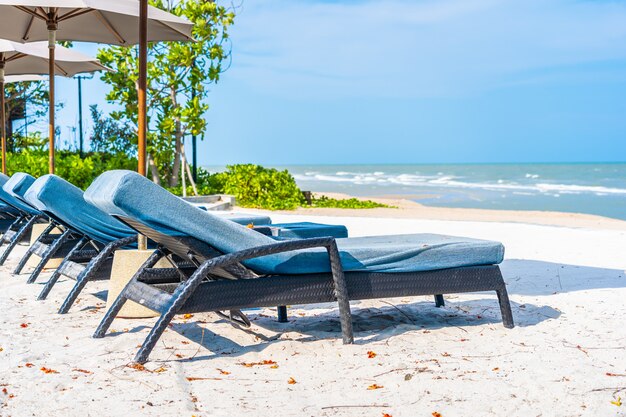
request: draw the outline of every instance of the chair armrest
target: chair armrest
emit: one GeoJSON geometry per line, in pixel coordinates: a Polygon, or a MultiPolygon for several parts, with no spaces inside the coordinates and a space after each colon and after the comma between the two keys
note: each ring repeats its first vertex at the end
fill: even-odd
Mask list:
{"type": "Polygon", "coordinates": [[[336,251],[336,245],[335,238],[331,237],[322,237],[320,238],[297,239],[286,241],[280,241],[272,244],[259,246],[241,251],[228,254],[209,259],[202,263],[198,269],[190,279],[192,279],[197,273],[206,276],[211,269],[259,257],[298,250],[316,248],[325,248],[328,252],[334,247],[336,251]]]}

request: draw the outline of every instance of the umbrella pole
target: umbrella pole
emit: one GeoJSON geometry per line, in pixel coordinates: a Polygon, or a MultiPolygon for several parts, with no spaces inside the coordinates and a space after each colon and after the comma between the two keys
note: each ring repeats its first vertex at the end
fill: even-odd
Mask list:
{"type": "MultiPolygon", "coordinates": [[[[140,0],[139,44],[139,66],[138,89],[138,173],[144,177],[146,174],[146,135],[147,129],[146,100],[147,78],[147,28],[148,0],[140,0]]],[[[139,233],[138,238],[138,250],[147,250],[147,238],[139,233]]]]}
{"type": "Polygon", "coordinates": [[[0,68],[0,89],[1,93],[0,100],[0,120],[2,125],[1,128],[1,136],[2,158],[2,173],[5,174],[7,173],[6,164],[6,128],[5,105],[5,93],[4,72],[4,68],[0,68]]]}
{"type": "Polygon", "coordinates": [[[49,173],[54,175],[55,169],[55,54],[56,32],[56,28],[52,29],[49,28],[49,108],[49,173]]]}

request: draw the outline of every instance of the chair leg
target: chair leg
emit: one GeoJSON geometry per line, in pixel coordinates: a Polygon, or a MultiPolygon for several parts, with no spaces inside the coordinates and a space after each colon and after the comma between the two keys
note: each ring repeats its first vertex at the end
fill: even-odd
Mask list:
{"type": "MultiPolygon", "coordinates": [[[[34,245],[31,245],[28,249],[25,255],[23,256],[13,272],[14,275],[19,275],[32,255],[33,253],[34,245]]],[[[44,231],[40,234],[35,243],[40,242],[46,236],[54,229],[55,225],[51,223],[44,231]]]]}
{"type": "Polygon", "coordinates": [[[120,294],[113,303],[107,312],[98,326],[92,337],[95,338],[103,338],[115,318],[127,300],[127,299],[120,294]]]}
{"type": "Polygon", "coordinates": [[[79,241],[70,251],[63,260],[59,266],[54,272],[46,284],[37,298],[37,300],[45,300],[52,288],[57,282],[61,275],[59,271],[66,263],[70,261],[76,252],[77,251],[83,248],[85,244],[89,242],[89,238],[83,236],[79,241]]]}
{"type": "Polygon", "coordinates": [[[3,265],[8,257],[12,251],[27,233],[31,230],[33,225],[39,220],[40,216],[33,216],[18,230],[9,243],[3,252],[0,256],[0,265],[3,265]]]}
{"type": "Polygon", "coordinates": [[[77,279],[75,284],[70,292],[59,309],[57,314],[66,314],[69,310],[78,297],[80,293],[85,287],[89,281],[92,274],[90,273],[84,273],[88,270],[86,269],[81,272],[81,273],[77,279]]]}
{"type": "Polygon", "coordinates": [[[137,237],[133,237],[129,238],[123,238],[110,243],[91,260],[76,279],[76,283],[66,298],[58,312],[59,314],[63,314],[67,313],[85,286],[106,262],[113,252],[119,248],[128,245],[134,241],[137,237]]]}
{"type": "Polygon", "coordinates": [[[287,307],[285,306],[278,306],[277,309],[277,321],[281,323],[285,323],[288,322],[287,307]]]}
{"type": "Polygon", "coordinates": [[[498,297],[504,328],[514,328],[514,322],[510,304],[507,291],[504,285],[502,288],[496,291],[498,297]]]}
{"type": "Polygon", "coordinates": [[[7,230],[3,232],[1,237],[0,238],[0,247],[3,246],[6,242],[7,244],[12,240],[11,238],[7,238],[6,233],[9,231],[16,233],[15,232],[20,230],[22,226],[22,224],[25,219],[26,218],[22,215],[21,215],[14,219],[14,220],[11,224],[7,229],[7,230]]]}
{"type": "Polygon", "coordinates": [[[435,295],[435,305],[437,308],[445,306],[445,303],[444,298],[442,294],[439,294],[435,295]]]}
{"type": "MultiPolygon", "coordinates": [[[[196,279],[204,273],[203,268],[199,268],[189,279],[181,283],[174,292],[171,297],[171,303],[165,312],[162,313],[154,327],[151,330],[134,359],[135,363],[143,364],[147,361],[151,352],[161,336],[171,321],[187,300],[193,293],[201,283],[201,279],[196,279]]],[[[123,291],[120,297],[125,292],[123,291]]]]}
{"type": "Polygon", "coordinates": [[[160,316],[156,324],[152,329],[134,358],[134,362],[141,364],[146,363],[151,352],[161,336],[175,315],[177,310],[170,308],[169,310],[160,316]]]}
{"type": "Polygon", "coordinates": [[[47,263],[51,259],[67,240],[70,237],[71,231],[68,229],[63,232],[59,238],[58,238],[51,244],[43,255],[39,263],[32,272],[27,281],[28,285],[34,283],[40,274],[47,263]]]}
{"type": "MultiPolygon", "coordinates": [[[[125,287],[108,310],[93,335],[92,338],[103,338],[115,318],[127,300],[124,296],[126,288],[125,287]]],[[[139,278],[145,268],[150,268],[156,264],[165,254],[161,250],[157,249],[142,265],[127,284],[127,287],[139,278]]]]}
{"type": "Polygon", "coordinates": [[[345,280],[345,276],[343,270],[337,246],[334,240],[327,248],[330,260],[330,264],[333,278],[335,294],[339,309],[343,343],[346,344],[350,344],[354,343],[351,312],[350,310],[349,297],[345,280]]]}
{"type": "Polygon", "coordinates": [[[12,274],[15,275],[19,275],[26,264],[31,257],[33,253],[31,249],[32,249],[32,246],[31,246],[20,260],[18,264],[14,270],[12,274]]]}
{"type": "Polygon", "coordinates": [[[40,300],[45,300],[49,294],[49,293],[60,277],[60,274],[58,270],[55,270],[51,277],[49,279],[40,293],[37,298],[37,300],[42,301],[40,300]]]}

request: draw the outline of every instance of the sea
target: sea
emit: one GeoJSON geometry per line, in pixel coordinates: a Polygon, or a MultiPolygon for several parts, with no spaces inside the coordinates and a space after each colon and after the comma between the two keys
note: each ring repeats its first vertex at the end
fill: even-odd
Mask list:
{"type": "Polygon", "coordinates": [[[362,197],[399,197],[409,199],[428,206],[514,210],[536,210],[594,214],[613,218],[626,220],[626,163],[529,164],[460,164],[398,165],[307,165],[277,166],[273,168],[289,170],[302,190],[322,192],[337,192],[362,197]]]}

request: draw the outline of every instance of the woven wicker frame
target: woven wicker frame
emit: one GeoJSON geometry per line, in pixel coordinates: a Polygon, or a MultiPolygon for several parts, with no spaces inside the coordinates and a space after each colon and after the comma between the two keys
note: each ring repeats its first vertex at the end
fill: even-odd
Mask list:
{"type": "Polygon", "coordinates": [[[132,219],[120,218],[124,222],[157,243],[159,247],[136,273],[113,303],[93,335],[96,339],[103,337],[125,302],[131,299],[161,314],[135,357],[136,362],[145,363],[161,335],[176,314],[211,311],[217,312],[232,310],[230,317],[237,317],[241,308],[279,306],[279,320],[286,321],[286,305],[331,302],[338,302],[343,343],[354,343],[349,300],[414,296],[419,295],[435,295],[436,305],[443,305],[443,294],[482,291],[495,291],[498,297],[504,326],[511,329],[514,325],[510,305],[504,281],[497,265],[491,265],[411,273],[391,273],[343,272],[335,238],[319,238],[283,241],[230,254],[220,254],[205,244],[194,239],[168,236],[158,232],[132,219]],[[328,253],[331,273],[324,274],[259,276],[255,279],[231,279],[236,278],[250,278],[250,273],[232,277],[243,268],[242,261],[272,254],[322,246],[328,253]],[[183,281],[171,284],[171,275],[159,282],[158,275],[168,275],[171,271],[160,272],[152,267],[163,257],[168,257],[183,281]],[[191,260],[197,266],[193,273],[177,267],[172,254],[191,260]]]}
{"type": "Polygon", "coordinates": [[[16,246],[21,242],[29,237],[33,225],[45,221],[45,217],[41,215],[30,215],[22,214],[16,218],[14,222],[10,225],[6,232],[0,238],[0,247],[7,245],[0,256],[0,265],[4,265],[6,260],[16,246]]]}

